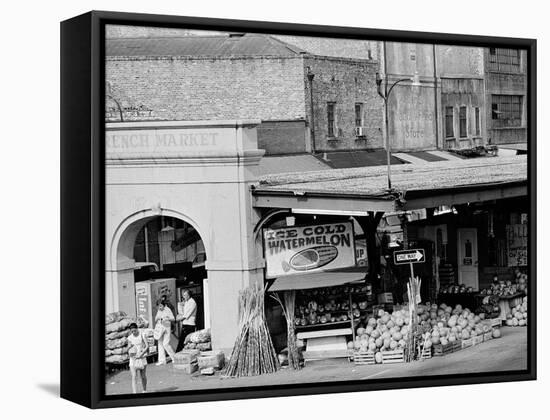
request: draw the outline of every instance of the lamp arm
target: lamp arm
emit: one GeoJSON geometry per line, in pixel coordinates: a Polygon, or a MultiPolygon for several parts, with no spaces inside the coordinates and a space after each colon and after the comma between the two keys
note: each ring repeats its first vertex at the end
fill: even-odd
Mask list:
{"type": "Polygon", "coordinates": [[[410,81],[410,78],[403,78],[398,80],[391,85],[386,95],[386,99],[388,98],[391,92],[396,85],[402,82],[406,81],[410,81]]]}

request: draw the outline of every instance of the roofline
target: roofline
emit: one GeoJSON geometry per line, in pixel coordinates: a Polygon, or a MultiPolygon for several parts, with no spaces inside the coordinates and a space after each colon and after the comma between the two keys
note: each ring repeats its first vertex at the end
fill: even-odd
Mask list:
{"type": "Polygon", "coordinates": [[[405,199],[411,199],[424,197],[456,192],[466,192],[477,191],[485,189],[494,189],[502,187],[508,187],[527,186],[527,179],[523,180],[513,181],[505,181],[486,183],[468,184],[470,185],[457,186],[446,188],[432,189],[410,190],[404,192],[405,199]]]}
{"type": "Polygon", "coordinates": [[[400,191],[371,194],[309,191],[303,192],[299,191],[252,188],[252,193],[255,207],[284,208],[299,208],[344,210],[344,208],[361,211],[380,211],[411,210],[436,207],[442,205],[464,204],[470,202],[479,202],[516,197],[527,196],[528,192],[528,183],[526,179],[521,181],[500,182],[461,186],[437,189],[414,190],[401,193],[400,191]],[[484,194],[482,198],[479,194],[484,194]]]}

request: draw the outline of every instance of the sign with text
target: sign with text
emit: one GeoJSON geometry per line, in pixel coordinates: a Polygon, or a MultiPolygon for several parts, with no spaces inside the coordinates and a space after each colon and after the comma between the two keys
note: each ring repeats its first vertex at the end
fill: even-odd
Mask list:
{"type": "Polygon", "coordinates": [[[339,268],[351,267],[356,265],[355,243],[352,222],[347,222],[340,223],[271,229],[264,229],[263,234],[266,264],[267,271],[266,276],[270,278],[302,273],[319,272],[339,268]]]}
{"type": "Polygon", "coordinates": [[[507,247],[508,267],[527,266],[528,262],[527,254],[528,242],[528,224],[513,224],[511,225],[506,225],[506,236],[507,240],[506,245],[507,247]]]}
{"type": "Polygon", "coordinates": [[[357,239],[355,240],[355,244],[356,252],[355,250],[357,266],[368,266],[368,253],[367,248],[366,239],[357,239]]]}
{"type": "Polygon", "coordinates": [[[208,150],[217,150],[223,147],[221,130],[209,129],[197,129],[193,130],[185,129],[159,129],[155,130],[140,130],[106,131],[106,154],[119,153],[117,154],[151,155],[153,156],[176,152],[187,152],[191,151],[198,152],[208,150]]]}
{"type": "Polygon", "coordinates": [[[396,265],[414,263],[425,263],[425,253],[424,249],[408,249],[410,250],[394,251],[394,261],[396,265]]]}

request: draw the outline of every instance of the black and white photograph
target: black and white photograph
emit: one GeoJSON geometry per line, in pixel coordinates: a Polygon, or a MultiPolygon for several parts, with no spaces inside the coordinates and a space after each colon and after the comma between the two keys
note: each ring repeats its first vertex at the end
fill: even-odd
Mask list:
{"type": "Polygon", "coordinates": [[[528,181],[529,77],[527,50],[514,47],[417,42],[239,31],[109,24],[105,25],[105,82],[104,103],[105,157],[105,290],[104,392],[106,396],[263,387],[358,381],[365,384],[390,378],[430,378],[529,371],[528,317],[532,282],[528,253],[531,200],[528,181]]]}

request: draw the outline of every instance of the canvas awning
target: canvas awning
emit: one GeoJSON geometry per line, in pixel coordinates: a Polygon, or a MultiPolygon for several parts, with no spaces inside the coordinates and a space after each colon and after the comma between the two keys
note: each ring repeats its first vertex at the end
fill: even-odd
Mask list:
{"type": "Polygon", "coordinates": [[[295,274],[284,276],[269,280],[271,284],[266,291],[273,292],[292,290],[298,290],[338,286],[362,280],[366,277],[366,267],[352,267],[350,268],[311,273],[295,274]]]}

